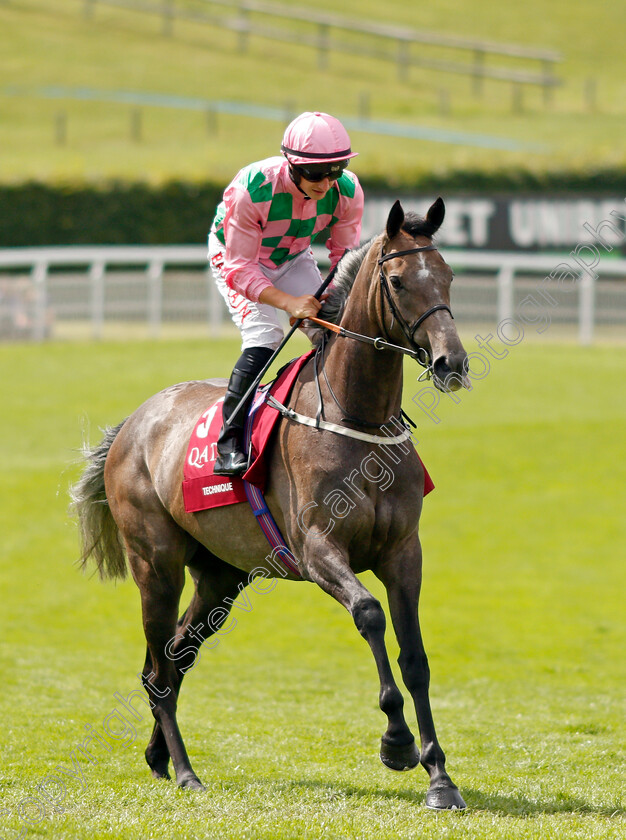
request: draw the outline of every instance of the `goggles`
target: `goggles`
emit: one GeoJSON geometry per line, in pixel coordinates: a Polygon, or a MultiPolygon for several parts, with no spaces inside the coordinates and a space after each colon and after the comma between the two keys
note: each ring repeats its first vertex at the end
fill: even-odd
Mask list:
{"type": "Polygon", "coordinates": [[[292,164],[293,168],[304,178],[308,181],[313,183],[320,182],[327,178],[332,182],[340,178],[348,164],[348,159],[335,162],[296,164],[292,164]]]}

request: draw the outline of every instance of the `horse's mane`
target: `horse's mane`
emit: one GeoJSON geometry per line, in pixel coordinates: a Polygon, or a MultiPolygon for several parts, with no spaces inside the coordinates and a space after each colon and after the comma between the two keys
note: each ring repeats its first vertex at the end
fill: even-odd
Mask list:
{"type": "Polygon", "coordinates": [[[338,264],[334,279],[331,284],[327,299],[324,303],[320,312],[320,317],[332,323],[339,323],[346,302],[362,263],[373,242],[373,238],[364,244],[344,255],[338,264]]]}
{"type": "MultiPolygon", "coordinates": [[[[319,317],[332,323],[339,323],[347,300],[359,270],[375,238],[374,237],[356,249],[347,253],[340,261],[337,267],[337,271],[326,300],[320,312],[319,317]]],[[[432,238],[436,229],[427,219],[413,212],[407,212],[401,229],[413,237],[422,236],[432,238]]]]}

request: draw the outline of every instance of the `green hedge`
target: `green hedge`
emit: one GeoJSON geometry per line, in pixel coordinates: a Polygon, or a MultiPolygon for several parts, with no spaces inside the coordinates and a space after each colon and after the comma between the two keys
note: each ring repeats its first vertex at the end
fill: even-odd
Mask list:
{"type": "Polygon", "coordinates": [[[198,185],[178,183],[155,187],[143,184],[114,183],[104,187],[80,186],[49,186],[38,182],[14,186],[0,186],[0,247],[94,244],[159,244],[200,243],[205,241],[216,207],[220,200],[223,187],[213,184],[198,185]]]}
{"type": "MultiPolygon", "coordinates": [[[[107,244],[199,244],[204,242],[225,185],[212,183],[197,184],[173,182],[159,187],[144,184],[113,183],[99,187],[87,185],[50,185],[39,183],[0,186],[0,247],[52,245],[107,244]]],[[[366,194],[391,193],[400,197],[419,192],[449,194],[453,192],[492,195],[506,193],[533,194],[584,194],[626,196],[626,170],[603,170],[584,174],[564,172],[538,176],[525,172],[484,173],[478,172],[454,172],[443,176],[432,174],[413,184],[393,184],[378,180],[362,179],[366,194]]]]}
{"type": "Polygon", "coordinates": [[[566,170],[536,173],[528,170],[509,169],[488,171],[474,170],[449,171],[443,174],[435,172],[422,177],[413,184],[390,183],[372,179],[360,179],[370,191],[379,192],[398,191],[399,195],[417,192],[435,193],[439,192],[444,196],[453,192],[489,196],[500,194],[548,195],[588,195],[626,196],[626,168],[602,168],[597,170],[577,171],[566,170]]]}

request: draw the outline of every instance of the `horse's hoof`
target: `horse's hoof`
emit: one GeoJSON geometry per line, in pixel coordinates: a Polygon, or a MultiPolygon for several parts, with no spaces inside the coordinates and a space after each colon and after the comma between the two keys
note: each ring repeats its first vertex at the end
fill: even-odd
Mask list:
{"type": "Polygon", "coordinates": [[[169,753],[157,749],[153,749],[149,746],[145,751],[145,759],[150,769],[153,778],[158,779],[165,779],[170,780],[171,778],[168,767],[170,759],[169,753]]]}
{"type": "Polygon", "coordinates": [[[465,810],[467,806],[458,789],[454,786],[452,787],[440,787],[429,790],[426,795],[426,799],[425,803],[426,807],[435,810],[465,810]]]}
{"type": "Polygon", "coordinates": [[[178,784],[181,789],[188,790],[193,790],[203,792],[208,789],[202,784],[198,778],[195,775],[182,780],[178,784]]]}
{"type": "Polygon", "coordinates": [[[383,764],[388,768],[395,771],[406,771],[414,768],[419,764],[420,758],[419,752],[414,740],[411,743],[399,746],[381,742],[380,758],[383,764]]]}

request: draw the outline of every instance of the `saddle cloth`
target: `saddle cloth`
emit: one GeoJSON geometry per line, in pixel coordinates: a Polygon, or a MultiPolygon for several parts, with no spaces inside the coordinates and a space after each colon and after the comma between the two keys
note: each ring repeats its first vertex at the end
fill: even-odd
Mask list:
{"type": "Polygon", "coordinates": [[[275,381],[258,389],[252,404],[247,422],[252,428],[247,430],[246,438],[250,434],[250,465],[243,477],[214,475],[213,469],[217,454],[217,440],[222,424],[223,398],[219,399],[203,412],[196,423],[189,441],[184,465],[182,489],[186,512],[195,512],[236,503],[248,501],[244,481],[254,485],[263,491],[266,483],[267,469],[265,454],[275,426],[281,415],[264,403],[269,392],[282,402],[288,400],[297,376],[314,351],[310,352],[289,363],[280,373],[275,381]]]}

